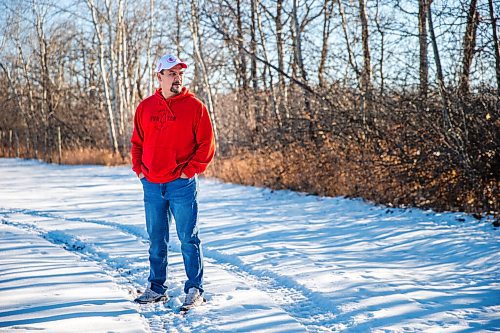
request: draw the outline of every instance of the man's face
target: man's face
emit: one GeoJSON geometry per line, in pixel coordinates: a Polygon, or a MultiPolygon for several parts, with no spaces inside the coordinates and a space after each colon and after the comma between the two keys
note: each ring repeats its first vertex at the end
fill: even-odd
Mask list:
{"type": "Polygon", "coordinates": [[[158,77],[162,91],[168,95],[176,95],[180,93],[183,85],[183,80],[184,70],[180,64],[168,70],[164,70],[158,74],[158,77]]]}

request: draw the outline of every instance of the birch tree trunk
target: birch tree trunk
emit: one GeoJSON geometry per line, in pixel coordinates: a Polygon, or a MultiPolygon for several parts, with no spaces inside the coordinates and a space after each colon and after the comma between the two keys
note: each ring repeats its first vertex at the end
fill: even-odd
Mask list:
{"type": "Polygon", "coordinates": [[[251,128],[253,120],[249,114],[248,97],[247,67],[247,62],[245,54],[244,36],[241,5],[242,7],[241,0],[236,0],[236,38],[237,52],[238,54],[233,61],[236,66],[237,89],[236,93],[236,97],[238,101],[237,105],[238,113],[243,116],[249,121],[245,124],[251,128]]]}
{"type": "Polygon", "coordinates": [[[443,106],[442,112],[443,124],[443,128],[450,128],[451,126],[449,114],[449,107],[450,109],[449,101],[445,85],[442,67],[440,57],[437,40],[435,35],[433,22],[432,15],[431,4],[432,6],[432,0],[430,0],[427,7],[428,12],[427,15],[429,30],[433,51],[434,57],[434,61],[436,66],[437,80],[439,92],[442,100],[443,106]]]}
{"type": "Polygon", "coordinates": [[[493,44],[495,55],[496,70],[497,90],[497,94],[499,94],[500,96],[500,48],[497,30],[496,18],[494,13],[493,0],[488,0],[490,19],[491,19],[492,29],[493,44]]]}
{"type": "Polygon", "coordinates": [[[321,56],[318,69],[318,79],[320,87],[325,87],[324,71],[327,58],[328,55],[330,31],[331,20],[333,12],[333,6],[334,4],[333,0],[324,0],[323,7],[323,20],[322,43],[322,47],[321,56]]]}
{"type": "Polygon", "coordinates": [[[385,84],[384,68],[385,52],[385,32],[383,28],[382,27],[380,20],[380,5],[379,0],[377,0],[376,5],[376,9],[375,22],[377,29],[377,30],[381,37],[380,44],[380,55],[379,64],[380,86],[380,93],[381,97],[384,94],[385,84]]]}
{"type": "Polygon", "coordinates": [[[257,24],[256,20],[257,11],[256,4],[256,0],[250,0],[250,9],[251,13],[250,18],[250,51],[253,56],[251,58],[251,66],[250,71],[252,86],[252,96],[249,96],[249,103],[251,100],[251,108],[253,115],[254,113],[255,121],[254,131],[257,132],[261,131],[262,121],[263,117],[263,113],[260,106],[260,100],[258,89],[257,64],[257,35],[256,37],[257,30],[256,26],[257,24]]]}
{"type": "MultiPolygon", "coordinates": [[[[276,119],[277,125],[278,123],[278,128],[282,129],[282,122],[277,103],[278,98],[276,92],[274,85],[274,78],[273,71],[267,66],[269,69],[269,77],[270,83],[269,88],[271,92],[272,104],[273,113],[276,119]]],[[[262,26],[262,18],[260,13],[257,13],[257,25],[259,32],[261,41],[261,45],[263,50],[263,54],[266,61],[268,63],[270,62],[269,59],[267,48],[266,38],[264,34],[264,30],[262,26]]],[[[257,4],[257,8],[259,5],[261,0],[256,0],[257,4]]]]}
{"type": "Polygon", "coordinates": [[[118,144],[115,127],[115,121],[114,116],[113,109],[110,96],[109,87],[107,79],[107,73],[105,61],[105,54],[103,36],[101,28],[99,21],[97,9],[94,5],[93,0],[87,0],[87,4],[91,12],[92,20],[98,41],[98,56],[99,64],[101,72],[101,78],[104,90],[105,96],[105,105],[107,110],[108,118],[109,133],[110,139],[111,147],[114,153],[118,153],[119,149],[118,144]]]}
{"type": "MultiPolygon", "coordinates": [[[[121,23],[121,37],[122,46],[121,50],[122,58],[122,65],[121,69],[122,77],[123,102],[124,108],[125,123],[128,123],[126,118],[133,115],[133,111],[131,107],[133,105],[132,100],[133,95],[130,82],[131,80],[130,76],[128,52],[128,45],[127,41],[129,37],[127,27],[127,23],[124,18],[121,23]]],[[[127,11],[128,2],[125,0],[123,16],[125,17],[125,14],[127,11]]],[[[127,130],[125,132],[125,139],[128,139],[127,130]]]]}
{"type": "MultiPolygon", "coordinates": [[[[308,79],[306,70],[304,66],[302,47],[302,25],[299,21],[298,12],[298,0],[293,0],[292,15],[292,20],[293,44],[293,69],[298,71],[303,82],[307,85],[308,79]]],[[[308,92],[304,90],[303,93],[305,111],[313,118],[314,111],[310,105],[310,98],[308,92]]],[[[311,138],[314,134],[313,131],[310,127],[310,134],[311,138]]]]}
{"type": "Polygon", "coordinates": [[[285,81],[284,72],[284,62],[283,39],[283,25],[282,20],[283,4],[283,0],[277,0],[276,7],[275,25],[276,27],[276,44],[278,56],[278,70],[280,92],[278,101],[277,102],[278,106],[278,110],[283,109],[285,117],[287,119],[290,117],[288,105],[288,96],[287,89],[285,81]]]}
{"type": "Polygon", "coordinates": [[[419,31],[419,71],[420,93],[421,97],[425,99],[427,95],[428,87],[428,63],[427,56],[428,52],[427,43],[427,21],[428,5],[427,0],[419,0],[419,25],[418,23],[419,31]]]}
{"type": "Polygon", "coordinates": [[[116,50],[117,61],[116,80],[116,93],[117,98],[119,119],[118,124],[118,129],[121,151],[122,152],[125,145],[125,104],[124,77],[124,60],[123,56],[125,51],[124,48],[125,32],[123,27],[124,23],[124,7],[123,0],[118,0],[118,5],[116,29],[116,34],[115,32],[116,39],[114,43],[116,50]]]}
{"type": "MultiPolygon", "coordinates": [[[[252,53],[256,55],[257,53],[256,20],[256,10],[257,12],[256,4],[256,0],[250,0],[251,8],[251,15],[250,36],[251,40],[250,45],[250,49],[252,53]]],[[[257,66],[257,62],[256,57],[251,57],[251,75],[252,87],[255,94],[258,89],[257,66]]]]}
{"type": "Polygon", "coordinates": [[[306,84],[308,80],[307,73],[304,66],[302,47],[302,29],[298,16],[298,0],[293,0],[292,18],[294,35],[294,46],[295,44],[294,53],[294,60],[297,65],[301,77],[304,81],[306,84]]]}
{"type": "Polygon", "coordinates": [[[363,58],[364,62],[362,78],[362,88],[365,92],[369,94],[371,90],[372,73],[371,66],[371,55],[369,45],[369,41],[368,20],[366,10],[366,0],[359,0],[359,13],[361,22],[362,32],[362,38],[363,58]]]}
{"type": "MultiPolygon", "coordinates": [[[[19,58],[21,65],[22,63],[23,74],[26,81],[26,85],[28,94],[28,111],[25,112],[24,120],[25,120],[28,131],[28,136],[33,140],[32,145],[34,149],[34,157],[38,159],[38,150],[39,148],[36,141],[34,139],[34,130],[32,126],[37,127],[37,122],[35,117],[36,115],[34,105],[34,88],[31,81],[33,81],[29,77],[30,69],[28,66],[29,62],[25,59],[21,43],[16,38],[15,42],[19,51],[19,58]]],[[[6,73],[10,84],[16,96],[16,101],[17,101],[21,111],[23,110],[16,87],[13,83],[9,73],[6,73]]]]}
{"type": "Polygon", "coordinates": [[[348,26],[344,9],[342,4],[342,0],[337,0],[337,1],[339,8],[339,13],[341,17],[341,23],[347,50],[348,56],[348,61],[354,71],[356,75],[357,80],[360,84],[361,85],[360,81],[361,79],[361,74],[360,70],[353,52],[349,36],[348,26]]]}
{"type": "Polygon", "coordinates": [[[116,43],[118,47],[117,55],[118,57],[118,76],[119,102],[120,120],[119,124],[120,128],[121,154],[123,158],[128,154],[128,136],[130,124],[128,120],[132,113],[131,106],[131,99],[130,83],[128,64],[128,48],[127,41],[128,37],[126,13],[128,4],[127,0],[120,0],[119,5],[117,28],[118,32],[117,34],[118,38],[116,43]]]}
{"type": "Polygon", "coordinates": [[[183,0],[177,0],[177,2],[175,10],[175,20],[176,24],[175,35],[176,56],[178,57],[181,56],[182,48],[181,50],[182,38],[182,33],[181,35],[183,24],[181,16],[182,12],[183,14],[182,4],[183,0]]]}
{"type": "Polygon", "coordinates": [[[113,19],[116,15],[118,21],[120,20],[122,5],[122,0],[118,0],[118,12],[116,13],[111,2],[113,0],[105,0],[104,2],[106,9],[107,19],[105,20],[107,23],[108,36],[107,41],[108,43],[107,48],[109,52],[110,65],[109,68],[109,92],[112,110],[118,110],[118,133],[117,140],[122,137],[122,127],[119,123],[123,112],[121,108],[122,106],[118,99],[119,98],[118,94],[119,90],[117,76],[117,47],[115,47],[115,39],[119,39],[117,35],[118,31],[113,25],[113,19]]]}
{"type": "Polygon", "coordinates": [[[463,59],[462,72],[459,79],[459,92],[462,94],[468,94],[470,89],[470,72],[475,50],[476,40],[476,34],[477,28],[479,21],[479,15],[477,9],[477,0],[471,0],[467,16],[467,21],[466,30],[463,41],[463,59]]]}
{"type": "Polygon", "coordinates": [[[239,70],[238,68],[239,87],[246,93],[248,88],[247,77],[247,67],[245,54],[244,49],[244,39],[242,18],[241,5],[241,0],[236,0],[237,10],[237,40],[239,59],[239,70]]]}
{"type": "Polygon", "coordinates": [[[154,83],[153,74],[153,69],[154,65],[152,61],[152,54],[151,56],[152,48],[153,28],[154,6],[154,0],[150,0],[149,5],[148,31],[147,38],[146,61],[147,74],[148,80],[147,79],[148,84],[147,86],[148,88],[147,95],[153,94],[153,81],[154,83]]]}
{"type": "Polygon", "coordinates": [[[371,63],[371,56],[369,46],[369,41],[368,20],[366,10],[366,0],[359,0],[359,12],[361,24],[362,38],[363,60],[363,67],[361,75],[361,115],[364,127],[367,128],[367,121],[368,109],[370,105],[371,95],[371,82],[372,78],[371,63]]]}
{"type": "Polygon", "coordinates": [[[218,149],[218,136],[217,123],[218,123],[213,101],[213,95],[211,86],[203,53],[203,46],[201,43],[199,27],[199,23],[200,19],[199,15],[198,0],[191,0],[191,14],[190,27],[193,44],[193,48],[196,60],[196,61],[200,66],[201,72],[203,79],[207,107],[211,120],[216,141],[216,149],[218,149]]]}
{"type": "Polygon", "coordinates": [[[52,150],[54,146],[54,133],[52,123],[52,118],[54,113],[52,83],[50,77],[48,53],[49,52],[47,39],[45,35],[44,20],[44,14],[42,13],[42,9],[35,0],[32,0],[32,8],[35,19],[35,25],[39,49],[39,59],[41,78],[42,97],[40,110],[42,117],[42,122],[44,129],[44,145],[43,149],[46,160],[50,162],[52,161],[52,150]]]}

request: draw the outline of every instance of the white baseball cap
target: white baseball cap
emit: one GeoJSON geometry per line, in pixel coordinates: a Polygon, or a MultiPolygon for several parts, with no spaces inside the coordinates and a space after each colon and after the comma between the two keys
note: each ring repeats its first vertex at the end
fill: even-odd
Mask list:
{"type": "Polygon", "coordinates": [[[167,70],[175,66],[181,64],[182,68],[186,68],[188,67],[186,63],[182,61],[175,56],[170,54],[165,54],[167,55],[162,56],[159,61],[156,70],[157,72],[161,72],[161,71],[166,69],[167,70]]]}

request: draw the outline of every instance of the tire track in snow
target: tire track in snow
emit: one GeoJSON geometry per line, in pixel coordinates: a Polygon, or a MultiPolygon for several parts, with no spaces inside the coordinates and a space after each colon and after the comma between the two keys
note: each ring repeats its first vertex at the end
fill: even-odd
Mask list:
{"type": "Polygon", "coordinates": [[[41,217],[55,219],[60,219],[72,222],[81,222],[97,224],[102,226],[106,226],[114,228],[120,231],[144,240],[145,238],[147,241],[147,234],[145,229],[141,227],[129,226],[127,227],[120,223],[103,220],[93,219],[89,219],[78,217],[66,217],[55,214],[48,212],[32,210],[14,208],[10,209],[0,208],[0,214],[15,214],[15,213],[38,217],[41,217]]]}
{"type": "MultiPolygon", "coordinates": [[[[108,252],[102,250],[97,244],[82,240],[77,236],[66,231],[57,230],[53,231],[46,230],[31,223],[8,220],[8,214],[19,214],[32,217],[42,217],[57,220],[68,220],[47,213],[37,214],[39,213],[31,210],[31,214],[17,210],[5,211],[7,210],[0,210],[0,223],[8,225],[25,230],[56,245],[60,246],[67,251],[77,254],[82,260],[94,262],[108,275],[114,280],[116,284],[127,291],[131,297],[130,301],[137,296],[139,288],[143,288],[148,268],[146,265],[147,256],[144,261],[144,267],[131,268],[126,265],[126,261],[111,257],[108,252]]],[[[137,305],[137,311],[143,315],[147,320],[152,331],[155,332],[163,330],[164,327],[175,326],[183,330],[190,330],[181,314],[179,314],[172,310],[180,303],[179,298],[184,285],[180,280],[170,278],[169,283],[169,293],[171,297],[167,304],[160,303],[148,305],[137,305]]],[[[113,230],[134,238],[144,246],[144,240],[129,233],[125,233],[111,226],[100,225],[106,228],[112,228],[113,230]]],[[[138,249],[142,253],[147,254],[147,248],[141,249],[139,245],[138,249]]],[[[72,219],[72,222],[87,224],[88,221],[84,222],[72,219]]],[[[115,235],[112,239],[116,239],[115,235]]]]}
{"type": "MultiPolygon", "coordinates": [[[[311,332],[325,332],[336,323],[335,311],[338,307],[332,300],[317,292],[313,291],[298,283],[291,278],[276,273],[270,270],[256,269],[235,256],[224,254],[206,245],[203,248],[204,256],[214,264],[246,281],[248,285],[265,293],[279,306],[287,313],[307,328],[311,332]],[[329,327],[324,327],[326,322],[329,327]]],[[[64,220],[72,222],[89,223],[112,228],[120,232],[136,237],[138,241],[147,244],[147,234],[143,227],[125,226],[119,223],[104,220],[73,217],[64,217],[48,212],[24,209],[0,209],[1,214],[22,214],[30,216],[64,220]]],[[[180,254],[180,248],[179,244],[174,243],[169,245],[169,250],[180,254]]],[[[90,260],[103,259],[98,254],[96,258],[90,260]]],[[[137,283],[132,283],[137,289],[137,283]]]]}
{"type": "Polygon", "coordinates": [[[132,296],[137,289],[131,287],[141,287],[131,278],[136,270],[128,269],[120,261],[110,257],[108,253],[99,250],[96,245],[82,240],[74,235],[64,231],[49,231],[30,223],[11,221],[3,217],[0,222],[35,234],[40,237],[55,245],[61,246],[64,250],[78,254],[83,260],[95,262],[109,275],[115,279],[123,279],[127,282],[117,281],[120,285],[125,287],[132,296]]]}
{"type": "Polygon", "coordinates": [[[219,251],[210,249],[206,245],[203,249],[205,255],[214,260],[235,275],[243,277],[253,287],[267,293],[276,304],[305,326],[311,331],[325,332],[325,322],[331,328],[336,322],[335,310],[337,309],[337,305],[331,300],[320,293],[313,291],[298,283],[289,277],[278,274],[269,270],[256,269],[242,261],[238,257],[224,254],[219,251]]]}

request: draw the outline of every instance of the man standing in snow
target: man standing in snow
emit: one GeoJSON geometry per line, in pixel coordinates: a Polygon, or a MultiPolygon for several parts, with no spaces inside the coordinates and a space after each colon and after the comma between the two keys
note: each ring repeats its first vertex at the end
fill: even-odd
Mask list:
{"type": "Polygon", "coordinates": [[[198,184],[197,175],[205,171],[215,154],[215,141],[211,121],[205,105],[183,86],[183,74],[188,65],[172,55],[161,56],[156,69],[156,74],[160,87],[154,94],[141,102],[137,108],[134,120],[134,129],[131,141],[132,145],[132,157],[133,169],[143,184],[146,224],[150,242],[149,253],[150,272],[148,280],[150,284],[143,294],[134,300],[139,303],[149,303],[167,299],[165,285],[167,269],[167,250],[169,239],[169,228],[171,221],[175,220],[178,237],[181,243],[181,248],[187,279],[184,288],[186,296],[183,306],[187,308],[201,304],[203,300],[203,256],[198,231],[198,205],[197,196],[198,184]]]}

